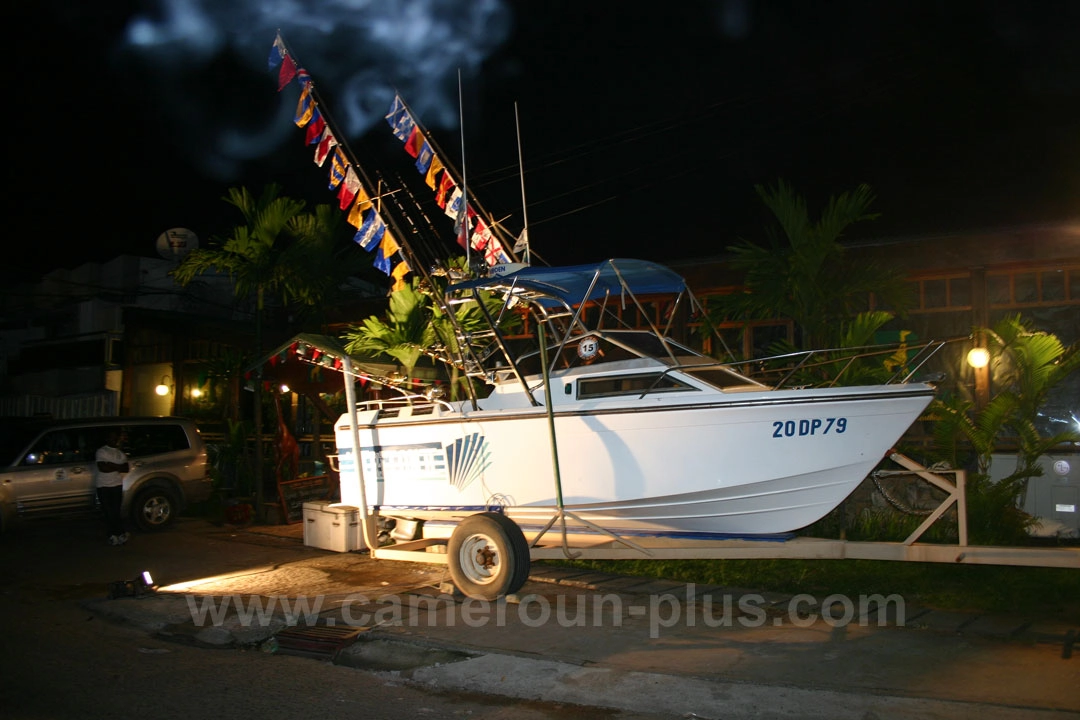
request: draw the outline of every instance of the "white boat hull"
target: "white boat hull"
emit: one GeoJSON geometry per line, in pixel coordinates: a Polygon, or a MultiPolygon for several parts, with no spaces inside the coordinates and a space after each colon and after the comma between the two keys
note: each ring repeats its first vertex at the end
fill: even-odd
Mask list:
{"type": "MultiPolygon", "coordinates": [[[[612,531],[741,535],[769,535],[789,532],[813,523],[832,510],[855,489],[931,401],[932,387],[916,385],[723,393],[688,400],[685,392],[560,405],[559,384],[553,383],[553,420],[564,507],[573,515],[612,531]]],[[[558,507],[549,419],[543,407],[457,411],[437,406],[431,415],[379,418],[375,410],[357,415],[366,501],[386,516],[424,517],[456,511],[463,515],[500,505],[515,522],[527,527],[547,524],[558,507]]],[[[345,414],[336,425],[343,504],[361,505],[350,416],[345,414]]]]}

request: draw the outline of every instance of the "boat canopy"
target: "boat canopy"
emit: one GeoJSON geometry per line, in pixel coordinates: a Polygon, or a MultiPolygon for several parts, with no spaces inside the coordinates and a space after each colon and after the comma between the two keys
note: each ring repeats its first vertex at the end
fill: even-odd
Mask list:
{"type": "Polygon", "coordinates": [[[474,290],[484,290],[498,293],[525,296],[543,305],[552,303],[542,300],[546,297],[570,306],[628,292],[633,295],[666,294],[678,294],[687,290],[685,280],[675,272],[657,263],[633,259],[610,259],[599,263],[560,267],[527,267],[507,275],[470,280],[450,286],[447,290],[449,295],[474,290]]]}

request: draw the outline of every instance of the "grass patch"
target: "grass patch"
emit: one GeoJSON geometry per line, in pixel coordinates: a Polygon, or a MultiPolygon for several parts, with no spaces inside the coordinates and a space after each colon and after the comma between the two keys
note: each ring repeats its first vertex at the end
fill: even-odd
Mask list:
{"type": "Polygon", "coordinates": [[[603,572],[784,593],[808,593],[820,599],[835,593],[854,597],[876,593],[901,595],[907,603],[941,610],[981,613],[1019,613],[1035,619],[1080,623],[1080,572],[1068,569],[859,560],[765,560],[602,561],[550,561],[554,564],[603,572]]]}

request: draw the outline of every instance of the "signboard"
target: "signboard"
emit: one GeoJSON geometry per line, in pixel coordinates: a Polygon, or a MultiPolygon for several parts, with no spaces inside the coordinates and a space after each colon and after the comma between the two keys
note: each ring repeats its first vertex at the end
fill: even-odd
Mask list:
{"type": "Polygon", "coordinates": [[[328,475],[323,475],[278,482],[278,493],[286,524],[293,524],[303,521],[303,504],[310,501],[330,499],[330,479],[328,475]]]}

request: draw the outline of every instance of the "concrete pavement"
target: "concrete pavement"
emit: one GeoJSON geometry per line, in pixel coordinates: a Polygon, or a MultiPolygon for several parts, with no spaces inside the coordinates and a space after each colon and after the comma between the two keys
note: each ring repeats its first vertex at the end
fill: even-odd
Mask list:
{"type": "Polygon", "coordinates": [[[482,603],[448,593],[446,567],[372,559],[362,553],[338,553],[303,547],[298,526],[233,529],[188,520],[177,531],[261,547],[259,565],[235,569],[214,578],[168,576],[166,567],[154,578],[163,587],[146,597],[96,598],[84,603],[95,612],[177,640],[205,644],[259,646],[263,651],[302,654],[394,676],[426,686],[696,718],[1039,718],[1080,717],[1080,659],[1072,654],[1077,628],[1029,617],[963,615],[916,607],[902,599],[792,596],[729,587],[697,586],[536,564],[526,586],[508,602],[482,603]]]}

